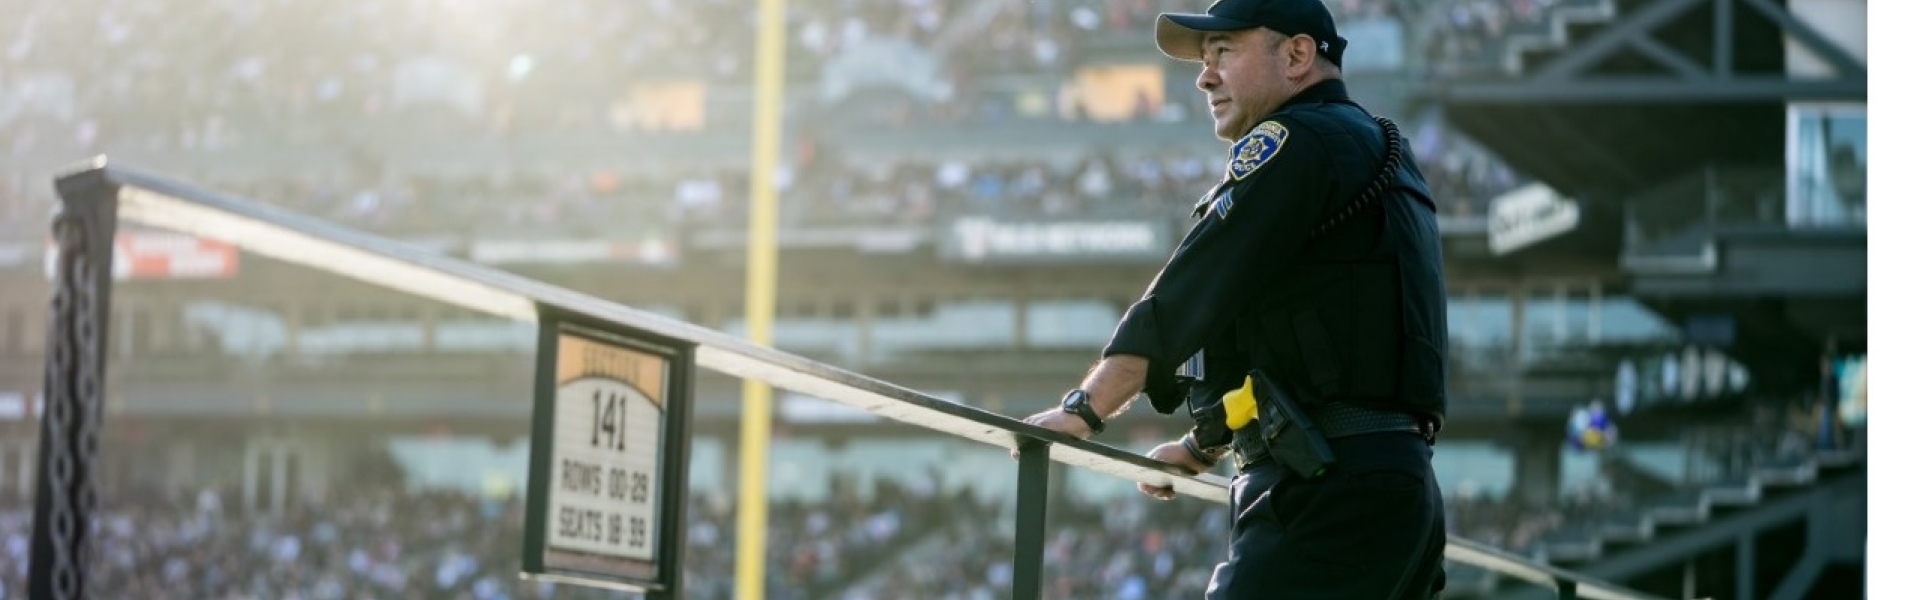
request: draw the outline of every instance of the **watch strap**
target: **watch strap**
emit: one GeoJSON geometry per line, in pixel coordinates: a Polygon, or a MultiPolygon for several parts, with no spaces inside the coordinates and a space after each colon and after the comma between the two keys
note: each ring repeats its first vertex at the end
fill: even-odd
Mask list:
{"type": "Polygon", "coordinates": [[[1104,430],[1105,424],[1092,405],[1090,396],[1084,390],[1075,389],[1069,391],[1063,399],[1061,406],[1064,411],[1079,416],[1087,423],[1094,434],[1099,434],[1104,430]]]}

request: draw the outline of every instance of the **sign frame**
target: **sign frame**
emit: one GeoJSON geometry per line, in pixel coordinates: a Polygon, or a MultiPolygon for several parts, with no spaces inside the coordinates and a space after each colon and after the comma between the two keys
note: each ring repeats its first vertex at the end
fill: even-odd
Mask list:
{"type": "MultiPolygon", "coordinates": [[[[644,593],[649,600],[678,598],[681,586],[686,526],[685,511],[687,494],[694,346],[688,342],[542,305],[539,317],[528,475],[526,485],[521,578],[644,593]],[[660,363],[660,410],[655,441],[655,499],[653,509],[655,550],[652,562],[551,546],[550,509],[555,501],[553,483],[558,475],[552,465],[560,432],[556,428],[556,404],[563,381],[559,381],[562,339],[571,338],[660,363]]],[[[624,430],[627,416],[621,413],[621,426],[624,430]]]]}
{"type": "Polygon", "coordinates": [[[1492,199],[1487,220],[1488,228],[1487,235],[1489,252],[1495,256],[1502,256],[1547,242],[1578,230],[1583,224],[1582,206],[1578,201],[1562,195],[1544,184],[1536,183],[1507,192],[1492,199]]]}

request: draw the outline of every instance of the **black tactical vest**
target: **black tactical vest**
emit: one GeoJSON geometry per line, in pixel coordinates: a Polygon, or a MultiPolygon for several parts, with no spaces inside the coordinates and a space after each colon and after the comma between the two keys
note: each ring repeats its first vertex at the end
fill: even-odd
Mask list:
{"type": "MultiPolygon", "coordinates": [[[[1249,365],[1275,373],[1302,404],[1311,407],[1335,401],[1372,407],[1410,411],[1443,422],[1446,411],[1445,349],[1448,340],[1441,249],[1435,203],[1402,138],[1402,159],[1383,192],[1361,210],[1340,216],[1380,172],[1387,153],[1383,127],[1357,105],[1336,101],[1290,105],[1278,112],[1294,119],[1325,143],[1334,180],[1325,218],[1338,222],[1308,244],[1296,261],[1277,266],[1271,289],[1237,319],[1229,338],[1207,345],[1207,387],[1237,387],[1249,365]]],[[[1208,389],[1212,397],[1225,390],[1208,389]]]]}

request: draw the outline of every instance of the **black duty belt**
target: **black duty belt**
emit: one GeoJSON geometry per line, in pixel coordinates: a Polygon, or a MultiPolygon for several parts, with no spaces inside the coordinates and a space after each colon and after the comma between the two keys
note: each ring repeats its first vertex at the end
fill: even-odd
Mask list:
{"type": "MultiPolygon", "coordinates": [[[[1356,435],[1387,432],[1405,432],[1419,434],[1432,442],[1431,434],[1421,419],[1410,413],[1400,411],[1378,409],[1340,403],[1334,403],[1323,407],[1306,410],[1327,440],[1356,435]]],[[[1232,446],[1241,469],[1270,457],[1267,441],[1261,434],[1262,429],[1256,421],[1234,431],[1232,446]]]]}

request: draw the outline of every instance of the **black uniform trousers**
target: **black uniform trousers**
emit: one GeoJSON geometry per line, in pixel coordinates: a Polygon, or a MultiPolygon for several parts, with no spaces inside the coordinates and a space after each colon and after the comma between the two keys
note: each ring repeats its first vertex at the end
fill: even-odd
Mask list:
{"type": "Polygon", "coordinates": [[[1269,458],[1247,466],[1230,483],[1232,526],[1227,561],[1216,567],[1205,598],[1213,600],[1431,600],[1445,585],[1442,558],[1447,539],[1442,497],[1431,466],[1432,449],[1423,437],[1413,433],[1391,432],[1349,436],[1329,440],[1339,464],[1319,479],[1301,480],[1269,458]]]}

